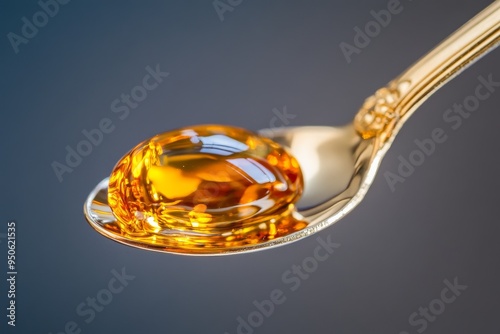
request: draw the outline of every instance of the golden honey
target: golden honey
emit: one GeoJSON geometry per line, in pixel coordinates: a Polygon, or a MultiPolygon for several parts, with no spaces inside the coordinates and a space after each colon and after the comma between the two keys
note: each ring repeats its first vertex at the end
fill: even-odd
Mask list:
{"type": "Polygon", "coordinates": [[[204,125],[180,129],[155,136],[139,144],[122,158],[115,167],[109,179],[108,201],[120,227],[121,232],[127,239],[161,248],[201,251],[207,249],[219,248],[243,246],[262,242],[294,232],[305,227],[306,223],[297,218],[294,204],[300,197],[303,187],[303,178],[297,161],[287,150],[271,140],[239,128],[216,125],[204,125]]]}

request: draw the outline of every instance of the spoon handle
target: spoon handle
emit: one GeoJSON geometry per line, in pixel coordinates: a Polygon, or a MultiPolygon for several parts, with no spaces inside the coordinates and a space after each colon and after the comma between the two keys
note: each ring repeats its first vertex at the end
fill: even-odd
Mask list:
{"type": "Polygon", "coordinates": [[[399,129],[412,113],[430,96],[439,88],[456,76],[482,56],[496,47],[500,42],[500,0],[496,0],[419,60],[399,76],[393,80],[385,87],[380,89],[372,96],[367,99],[355,118],[354,123],[356,129],[363,138],[379,137],[384,142],[388,139],[393,138],[399,129]]]}

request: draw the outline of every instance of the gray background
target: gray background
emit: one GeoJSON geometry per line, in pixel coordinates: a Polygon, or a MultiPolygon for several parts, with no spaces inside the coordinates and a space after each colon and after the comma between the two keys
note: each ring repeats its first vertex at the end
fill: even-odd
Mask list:
{"type": "MultiPolygon", "coordinates": [[[[348,65],[338,45],[342,42],[352,43],[355,28],[371,20],[370,10],[386,9],[388,1],[323,1],[245,0],[220,20],[210,1],[74,1],[60,7],[58,14],[15,54],[6,36],[10,32],[20,33],[23,16],[30,17],[41,8],[35,1],[6,1],[0,3],[1,60],[1,154],[0,233],[5,233],[8,219],[17,219],[18,262],[17,293],[17,327],[7,329],[5,311],[7,303],[4,269],[0,295],[1,333],[58,333],[73,319],[84,333],[236,333],[238,315],[246,318],[255,308],[252,301],[267,299],[274,288],[284,290],[287,299],[254,333],[418,333],[408,322],[408,316],[441,295],[445,279],[469,286],[424,332],[428,333],[498,333],[500,304],[498,169],[498,137],[500,91],[495,93],[455,132],[441,119],[445,110],[474,92],[479,74],[500,80],[499,50],[492,52],[429,99],[408,122],[382,164],[380,172],[362,204],[340,222],[319,234],[342,245],[293,293],[280,277],[284,272],[311,255],[317,244],[315,236],[277,249],[237,256],[202,258],[154,253],[119,245],[94,232],[83,218],[82,203],[95,184],[109,174],[115,162],[132,146],[158,132],[192,124],[215,123],[238,125],[254,130],[269,127],[274,108],[296,115],[289,125],[340,125],[350,121],[365,97],[394,77],[491,1],[402,1],[403,9],[348,65]],[[415,147],[413,140],[427,138],[435,127],[442,127],[450,138],[392,193],[382,173],[397,170],[399,154],[406,158],[415,147]],[[95,128],[103,117],[111,118],[117,128],[60,183],[51,168],[52,161],[64,162],[66,145],[73,147],[84,138],[80,131],[95,128]],[[122,121],[109,109],[112,101],[142,82],[146,66],[158,65],[171,75],[122,121]],[[136,278],[88,325],[75,311],[76,306],[107,286],[113,269],[123,268],[136,278]]],[[[5,269],[6,241],[2,239],[0,258],[5,269]]]]}

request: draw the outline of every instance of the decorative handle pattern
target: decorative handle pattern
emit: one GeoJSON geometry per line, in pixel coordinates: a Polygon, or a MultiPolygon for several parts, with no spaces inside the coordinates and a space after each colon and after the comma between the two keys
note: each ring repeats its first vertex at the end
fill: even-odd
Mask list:
{"type": "Polygon", "coordinates": [[[397,131],[412,113],[434,92],[488,52],[494,49],[500,42],[500,0],[496,0],[464,25],[385,87],[380,89],[373,95],[367,98],[354,120],[354,125],[359,134],[365,139],[377,137],[383,142],[395,135],[397,131]]]}

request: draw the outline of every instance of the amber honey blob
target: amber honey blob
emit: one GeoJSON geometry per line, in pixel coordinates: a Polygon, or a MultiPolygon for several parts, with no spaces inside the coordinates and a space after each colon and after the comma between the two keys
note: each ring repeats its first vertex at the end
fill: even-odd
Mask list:
{"type": "Polygon", "coordinates": [[[179,129],[157,135],[137,145],[119,161],[109,177],[108,202],[124,236],[137,242],[175,250],[218,248],[241,246],[262,242],[300,230],[306,226],[295,211],[294,203],[299,199],[303,188],[303,178],[298,162],[287,150],[271,140],[240,128],[216,125],[204,125],[179,129]]]}

